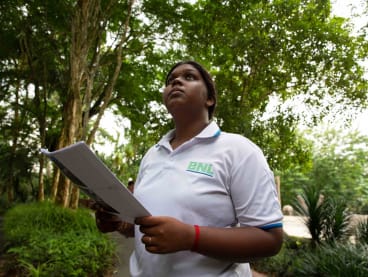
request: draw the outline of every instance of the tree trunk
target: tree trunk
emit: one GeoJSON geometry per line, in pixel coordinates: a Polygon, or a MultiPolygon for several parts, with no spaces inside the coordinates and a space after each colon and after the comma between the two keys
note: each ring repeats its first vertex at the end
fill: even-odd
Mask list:
{"type": "MultiPolygon", "coordinates": [[[[41,91],[37,86],[35,90],[35,96],[36,106],[42,107],[42,111],[38,115],[39,128],[41,147],[45,147],[46,135],[46,125],[47,103],[47,81],[46,83],[47,76],[46,69],[43,75],[44,81],[43,88],[41,91]],[[42,91],[42,96],[40,95],[42,91]]],[[[44,201],[45,198],[44,193],[44,178],[43,171],[45,166],[45,162],[46,158],[43,154],[39,154],[39,162],[40,166],[39,171],[38,194],[38,201],[44,201]]]]}
{"type": "Polygon", "coordinates": [[[135,1],[133,0],[129,1],[127,17],[124,23],[122,32],[121,37],[117,46],[115,50],[116,54],[116,64],[115,69],[109,83],[106,87],[104,91],[104,100],[96,120],[88,138],[87,141],[88,144],[92,144],[101,119],[108,105],[111,100],[112,92],[117,80],[119,74],[121,70],[123,53],[122,54],[123,45],[126,41],[129,28],[129,22],[131,17],[132,9],[133,5],[135,1]]]}
{"type": "Polygon", "coordinates": [[[44,155],[40,154],[39,157],[39,163],[40,165],[38,177],[39,177],[38,188],[38,201],[44,201],[44,182],[43,171],[45,162],[45,158],[44,155]]]}
{"type": "Polygon", "coordinates": [[[13,124],[14,128],[12,130],[12,141],[11,150],[12,154],[11,155],[9,168],[10,168],[9,174],[9,178],[7,186],[7,192],[8,202],[11,203],[14,201],[14,186],[15,182],[14,178],[15,174],[14,169],[15,165],[14,164],[14,160],[17,155],[16,154],[18,144],[19,130],[19,95],[20,85],[18,82],[16,90],[15,91],[15,96],[14,115],[13,124]]]}
{"type": "Polygon", "coordinates": [[[56,165],[53,165],[53,177],[51,191],[51,201],[53,202],[57,202],[56,200],[58,191],[58,187],[60,175],[60,171],[56,165]]]}
{"type": "MultiPolygon", "coordinates": [[[[63,128],[61,133],[61,137],[58,148],[62,148],[69,145],[74,143],[78,137],[78,133],[80,129],[81,115],[81,106],[80,102],[79,95],[74,93],[69,93],[69,100],[66,105],[63,114],[63,128]]],[[[69,203],[70,180],[61,173],[59,180],[57,192],[56,202],[64,207],[68,207],[69,203]]]]}
{"type": "Polygon", "coordinates": [[[80,192],[79,188],[75,185],[72,185],[71,194],[70,203],[70,207],[73,209],[77,209],[79,204],[79,198],[80,192]]]}
{"type": "MultiPolygon", "coordinates": [[[[102,101],[98,109],[98,116],[91,131],[88,128],[88,123],[90,119],[91,99],[92,91],[94,87],[96,72],[101,68],[100,61],[100,52],[102,48],[104,28],[109,20],[109,14],[113,9],[113,5],[116,0],[111,0],[104,10],[101,10],[101,0],[80,0],[76,6],[71,28],[72,32],[72,36],[70,54],[70,82],[68,96],[68,101],[65,106],[63,116],[64,119],[59,148],[66,146],[80,140],[86,140],[87,144],[92,143],[101,118],[111,100],[114,87],[121,69],[122,61],[122,51],[124,42],[126,42],[132,8],[134,1],[129,1],[127,18],[121,27],[120,40],[114,51],[116,55],[116,64],[107,84],[98,91],[94,91],[94,93],[101,96],[102,101]],[[91,61],[87,60],[92,57],[91,61]]],[[[59,201],[65,205],[69,202],[70,183],[66,182],[65,178],[60,178],[58,189],[59,201]]],[[[78,207],[79,191],[77,187],[71,189],[70,207],[78,207]]]]}
{"type": "Polygon", "coordinates": [[[62,174],[60,174],[58,188],[59,186],[57,193],[55,202],[62,206],[64,208],[69,206],[70,196],[70,180],[62,174]]]}

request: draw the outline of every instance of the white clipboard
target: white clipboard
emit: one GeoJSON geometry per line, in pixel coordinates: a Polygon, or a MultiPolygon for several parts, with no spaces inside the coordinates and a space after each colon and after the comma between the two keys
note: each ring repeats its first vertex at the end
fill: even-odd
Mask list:
{"type": "Polygon", "coordinates": [[[118,179],[110,170],[94,153],[85,142],[81,141],[74,144],[58,150],[50,152],[46,149],[39,150],[56,164],[64,174],[84,192],[93,199],[106,210],[116,214],[125,222],[134,223],[135,218],[151,215],[145,208],[123,184],[118,179]]]}

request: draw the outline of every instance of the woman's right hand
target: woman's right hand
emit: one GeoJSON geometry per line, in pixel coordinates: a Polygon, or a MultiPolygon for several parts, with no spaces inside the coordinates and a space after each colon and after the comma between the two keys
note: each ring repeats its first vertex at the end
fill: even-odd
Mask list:
{"type": "Polygon", "coordinates": [[[127,237],[133,237],[134,235],[134,225],[126,222],[123,222],[119,217],[115,215],[100,209],[98,209],[95,213],[96,225],[101,232],[105,233],[117,231],[127,237]]]}

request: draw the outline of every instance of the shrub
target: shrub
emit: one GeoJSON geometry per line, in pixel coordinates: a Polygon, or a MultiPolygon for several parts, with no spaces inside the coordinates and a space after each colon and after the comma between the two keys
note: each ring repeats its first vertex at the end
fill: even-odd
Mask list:
{"type": "Polygon", "coordinates": [[[304,188],[299,200],[299,201],[295,202],[294,207],[298,214],[307,218],[306,225],[311,235],[313,243],[320,243],[321,236],[323,225],[323,210],[321,204],[319,191],[317,190],[315,186],[308,186],[304,188]]]}
{"type": "Polygon", "coordinates": [[[312,241],[315,245],[324,242],[329,242],[342,241],[347,239],[350,232],[349,227],[350,214],[348,213],[346,201],[342,200],[337,200],[332,197],[327,197],[323,200],[322,194],[317,190],[315,186],[304,187],[300,202],[295,203],[295,208],[298,214],[305,217],[307,227],[312,237],[312,241]]]}
{"type": "Polygon", "coordinates": [[[356,238],[357,242],[368,245],[368,219],[365,220],[360,222],[359,222],[357,226],[356,233],[356,238]]]}
{"type": "Polygon", "coordinates": [[[322,205],[323,213],[322,212],[323,217],[322,219],[323,223],[322,228],[322,237],[324,241],[330,243],[336,241],[346,241],[350,234],[349,223],[350,219],[350,215],[348,211],[346,202],[342,200],[337,200],[330,197],[324,201],[321,205],[322,205]]]}
{"type": "Polygon", "coordinates": [[[7,255],[12,255],[15,259],[9,260],[8,268],[15,268],[23,274],[33,276],[99,276],[111,266],[114,257],[115,247],[113,243],[106,235],[102,234],[96,229],[94,220],[89,210],[84,209],[72,210],[59,207],[50,203],[33,203],[19,205],[11,209],[5,214],[4,221],[4,232],[7,243],[7,255]]]}
{"type": "Polygon", "coordinates": [[[323,244],[318,247],[305,252],[303,256],[301,256],[300,263],[295,269],[294,276],[333,276],[340,277],[348,276],[361,277],[368,276],[368,246],[361,244],[357,245],[351,244],[331,243],[333,244],[323,244]]]}
{"type": "Polygon", "coordinates": [[[259,260],[251,263],[252,268],[259,272],[264,272],[268,274],[268,276],[293,276],[294,271],[294,267],[298,265],[299,259],[303,252],[307,251],[310,244],[309,239],[299,238],[293,237],[289,237],[285,234],[284,238],[284,242],[280,251],[277,255],[259,260]]]}
{"type": "Polygon", "coordinates": [[[282,248],[278,255],[251,263],[252,268],[259,272],[267,273],[268,276],[281,276],[285,277],[290,276],[310,277],[317,276],[326,276],[343,277],[347,276],[362,277],[368,276],[368,244],[355,244],[335,242],[317,244],[315,248],[311,246],[307,239],[291,238],[286,238],[282,248]]]}

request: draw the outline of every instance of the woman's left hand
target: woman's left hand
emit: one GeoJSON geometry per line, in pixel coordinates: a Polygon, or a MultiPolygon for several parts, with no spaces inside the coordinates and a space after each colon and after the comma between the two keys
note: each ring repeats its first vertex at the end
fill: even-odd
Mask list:
{"type": "Polygon", "coordinates": [[[141,241],[145,244],[146,250],[152,253],[170,253],[184,250],[188,250],[192,247],[195,235],[195,231],[193,225],[186,224],[176,219],[171,217],[155,216],[149,216],[136,219],[135,223],[140,226],[140,230],[143,234],[141,241]]]}

